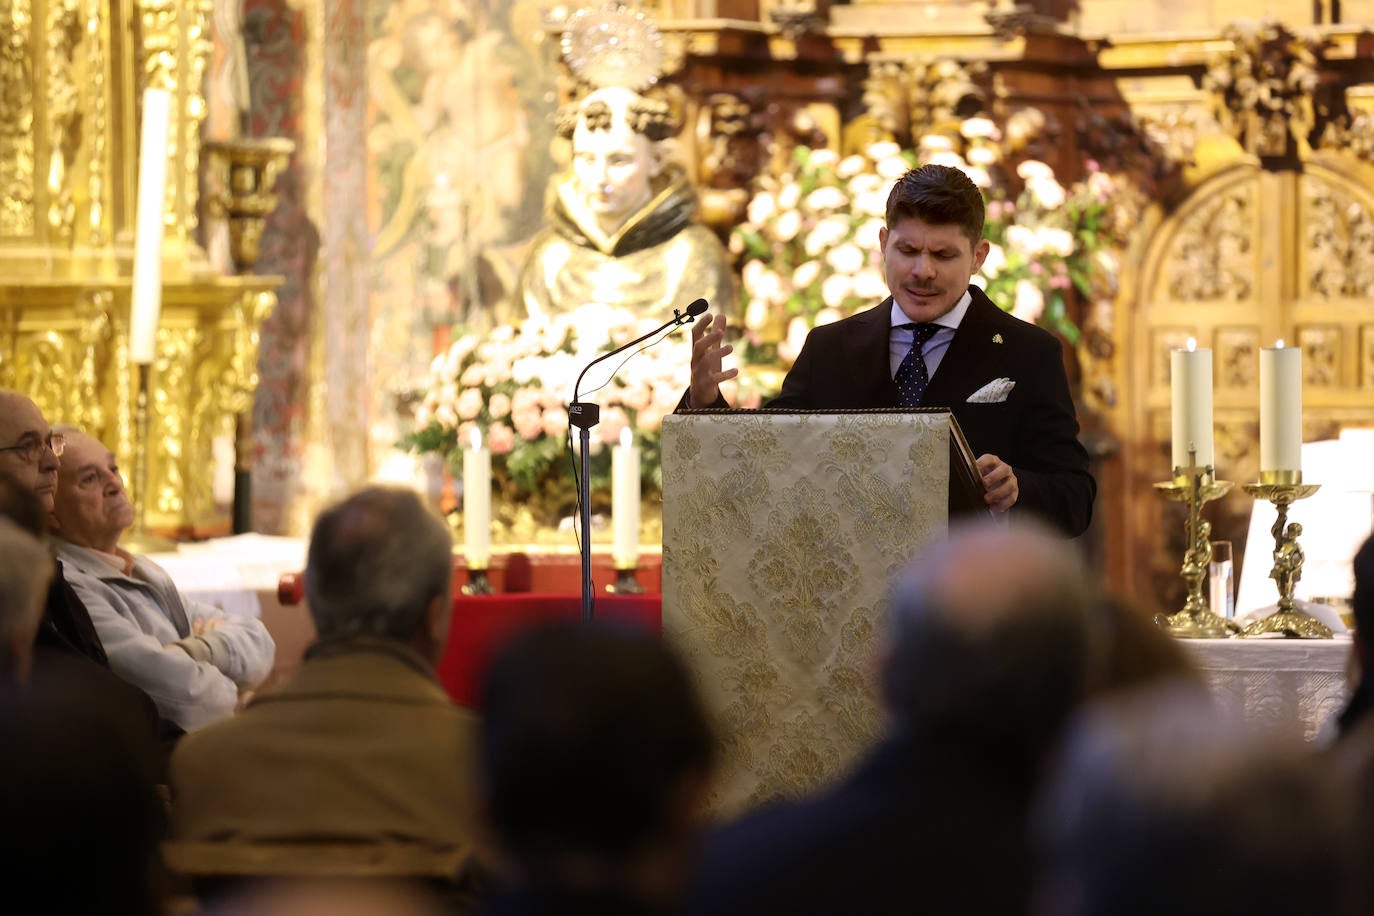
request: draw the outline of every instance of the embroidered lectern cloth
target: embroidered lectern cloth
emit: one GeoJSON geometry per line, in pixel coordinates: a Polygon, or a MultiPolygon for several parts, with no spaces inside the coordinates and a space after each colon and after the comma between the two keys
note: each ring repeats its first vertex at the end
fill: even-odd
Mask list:
{"type": "Polygon", "coordinates": [[[723,752],[714,802],[718,815],[733,814],[775,797],[799,795],[842,773],[879,733],[880,713],[872,656],[891,577],[924,542],[947,531],[950,424],[949,412],[833,412],[703,411],[665,417],[662,427],[663,517],[663,631],[686,657],[713,716],[723,752]]]}

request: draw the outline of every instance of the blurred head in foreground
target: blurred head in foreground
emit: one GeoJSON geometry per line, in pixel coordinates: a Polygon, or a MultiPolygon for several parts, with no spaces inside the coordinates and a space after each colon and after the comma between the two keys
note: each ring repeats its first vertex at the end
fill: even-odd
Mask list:
{"type": "Polygon", "coordinates": [[[705,713],[680,659],[655,635],[625,626],[597,623],[550,623],[525,632],[500,650],[485,680],[482,702],[482,776],[490,825],[519,882],[572,894],[606,894],[660,904],[681,896],[698,831],[713,758],[713,741],[705,713]]]}

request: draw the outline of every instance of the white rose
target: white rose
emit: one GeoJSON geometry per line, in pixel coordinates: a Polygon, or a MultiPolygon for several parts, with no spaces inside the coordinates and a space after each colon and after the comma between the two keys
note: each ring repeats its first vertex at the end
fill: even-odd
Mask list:
{"type": "Polygon", "coordinates": [[[918,148],[929,154],[934,154],[942,152],[950,152],[954,150],[954,145],[951,139],[945,136],[937,134],[928,134],[921,137],[918,143],[918,148]]]}
{"type": "Polygon", "coordinates": [[[850,194],[856,196],[863,193],[882,190],[884,183],[882,178],[873,172],[865,172],[854,177],[849,183],[850,194]]]}
{"type": "Polygon", "coordinates": [[[967,168],[967,164],[960,155],[951,151],[941,151],[930,155],[926,161],[932,164],[946,166],[958,169],[963,169],[967,168]]]}
{"type": "Polygon", "coordinates": [[[988,278],[996,278],[1005,267],[1007,262],[1004,249],[996,243],[990,243],[989,251],[983,262],[981,269],[982,274],[988,278]]]}
{"type": "Polygon", "coordinates": [[[880,141],[869,145],[864,151],[865,154],[871,161],[876,162],[900,155],[901,149],[897,143],[890,141],[880,141]]]}
{"type": "Polygon", "coordinates": [[[1035,231],[1022,225],[1012,225],[1007,227],[1005,235],[1007,243],[1013,250],[1020,253],[1028,259],[1032,258],[1040,252],[1039,245],[1039,238],[1035,231]]]}
{"type": "Polygon", "coordinates": [[[966,158],[971,165],[986,168],[999,160],[1000,155],[995,147],[985,146],[975,146],[967,151],[966,158]]]}
{"type": "Polygon", "coordinates": [[[820,221],[808,236],[805,242],[805,249],[808,255],[816,257],[823,251],[840,242],[848,234],[849,226],[847,219],[833,216],[820,221]]]}
{"type": "Polygon", "coordinates": [[[792,286],[798,290],[805,289],[815,282],[821,270],[821,262],[814,260],[809,260],[798,266],[792,275],[792,286]]]}
{"type": "Polygon", "coordinates": [[[777,205],[780,210],[785,211],[794,209],[800,199],[801,191],[801,186],[793,182],[789,181],[777,194],[777,205]]]}
{"type": "Polygon", "coordinates": [[[832,323],[838,320],[844,316],[838,310],[829,308],[823,308],[817,312],[814,319],[814,323],[817,327],[832,323]]]}
{"type": "Polygon", "coordinates": [[[745,311],[744,322],[747,329],[754,331],[760,331],[768,323],[769,311],[768,303],[758,297],[752,297],[745,311]]]}
{"type": "Polygon", "coordinates": [[[1033,323],[1038,320],[1044,310],[1045,305],[1043,293],[1033,282],[1027,279],[1022,279],[1017,282],[1015,289],[1014,306],[1012,312],[1014,316],[1028,322],[1033,323]]]}
{"type": "Polygon", "coordinates": [[[818,168],[826,168],[835,166],[839,161],[838,153],[833,150],[824,148],[812,150],[809,161],[811,165],[818,168]]]}
{"type": "Polygon", "coordinates": [[[876,269],[868,269],[861,272],[854,277],[853,288],[854,295],[863,299],[874,299],[886,297],[889,293],[885,277],[876,269]]]}
{"type": "Polygon", "coordinates": [[[961,134],[967,139],[984,138],[995,140],[1000,139],[1000,132],[994,123],[990,119],[979,117],[965,119],[960,128],[961,134]]]}
{"type": "Polygon", "coordinates": [[[990,174],[983,168],[971,165],[965,165],[961,170],[965,173],[970,180],[979,188],[990,188],[992,185],[992,180],[990,174]]]}
{"type": "Polygon", "coordinates": [[[783,299],[781,279],[776,273],[766,270],[759,278],[751,294],[771,304],[779,304],[783,299]]]}
{"type": "Polygon", "coordinates": [[[890,180],[898,179],[910,169],[909,163],[901,157],[891,157],[877,162],[875,166],[876,171],[880,177],[890,180]]]}
{"type": "Polygon", "coordinates": [[[794,362],[804,343],[809,330],[807,323],[802,317],[798,316],[791,319],[789,323],[785,339],[778,344],[778,353],[781,359],[788,365],[794,362]]]}
{"type": "Polygon", "coordinates": [[[1029,183],[1029,188],[1039,204],[1045,208],[1051,210],[1056,209],[1064,204],[1066,197],[1065,189],[1053,178],[1037,179],[1029,183]]]}
{"type": "Polygon", "coordinates": [[[844,193],[837,188],[827,186],[816,189],[807,196],[805,206],[812,211],[817,212],[832,210],[837,210],[846,206],[849,202],[844,193]]]}
{"type": "MultiPolygon", "coordinates": [[[[865,249],[876,250],[880,245],[880,234],[885,225],[884,219],[878,218],[873,218],[866,221],[857,228],[854,235],[854,242],[865,249]]],[[[872,214],[876,217],[885,215],[885,214],[872,214]]]]}
{"type": "Polygon", "coordinates": [[[836,173],[839,178],[847,180],[856,176],[863,172],[866,167],[866,162],[862,156],[856,155],[850,155],[839,162],[836,168],[836,173]]]}
{"type": "Polygon", "coordinates": [[[778,209],[773,194],[766,192],[760,192],[748,203],[747,214],[749,221],[757,225],[761,225],[771,217],[778,209]]]}
{"type": "Polygon", "coordinates": [[[852,209],[856,214],[877,217],[884,217],[886,213],[887,196],[879,191],[869,191],[860,194],[855,197],[852,209]]]}
{"type": "Polygon", "coordinates": [[[1039,238],[1039,243],[1041,251],[1049,251],[1061,257],[1066,258],[1073,254],[1075,247],[1073,235],[1066,230],[1052,227],[1041,227],[1036,230],[1039,238]]]}
{"type": "Polygon", "coordinates": [[[1038,180],[1047,178],[1053,180],[1054,174],[1052,168],[1045,163],[1037,160],[1026,159],[1017,166],[1017,175],[1028,183],[1038,180]]]}
{"type": "Polygon", "coordinates": [[[756,259],[747,262],[743,267],[741,277],[745,289],[751,290],[757,285],[759,278],[766,269],[766,267],[763,261],[756,259]]]}
{"type": "Polygon", "coordinates": [[[830,250],[826,258],[827,262],[837,271],[851,275],[857,272],[864,266],[866,259],[864,252],[853,243],[846,243],[830,250]]]}
{"type": "Polygon", "coordinates": [[[794,209],[789,209],[778,218],[774,226],[774,233],[778,241],[785,244],[793,240],[801,229],[802,222],[800,213],[794,209]]]}
{"type": "Polygon", "coordinates": [[[833,308],[839,308],[845,300],[853,291],[853,282],[849,276],[842,274],[833,274],[823,282],[821,292],[822,299],[826,306],[833,308]]]}

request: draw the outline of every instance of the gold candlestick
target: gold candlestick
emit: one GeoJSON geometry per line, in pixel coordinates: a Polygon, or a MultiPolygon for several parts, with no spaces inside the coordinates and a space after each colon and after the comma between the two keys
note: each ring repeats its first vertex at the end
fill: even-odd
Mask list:
{"type": "Polygon", "coordinates": [[[1293,595],[1296,584],[1300,578],[1305,555],[1297,541],[1303,530],[1300,523],[1287,523],[1288,508],[1294,501],[1312,496],[1321,485],[1301,483],[1301,475],[1297,474],[1292,482],[1247,484],[1243,487],[1248,494],[1274,503],[1277,513],[1271,530],[1275,543],[1270,577],[1274,579],[1279,592],[1278,610],[1273,614],[1249,624],[1242,632],[1241,636],[1252,636],[1265,633],[1279,633],[1292,638],[1332,638],[1332,631],[1325,625],[1297,607],[1293,595]]]}
{"type": "Polygon", "coordinates": [[[1202,505],[1225,495],[1233,486],[1232,482],[1214,479],[1212,466],[1196,465],[1196,449],[1189,448],[1189,465],[1173,468],[1173,480],[1154,484],[1156,488],[1167,500],[1187,503],[1188,507],[1186,530],[1188,544],[1181,569],[1181,575],[1189,589],[1183,609],[1171,615],[1159,615],[1157,622],[1175,636],[1186,638],[1217,638],[1230,636],[1241,629],[1233,622],[1212,612],[1202,594],[1202,584],[1211,558],[1210,523],[1200,517],[1202,505]]]}

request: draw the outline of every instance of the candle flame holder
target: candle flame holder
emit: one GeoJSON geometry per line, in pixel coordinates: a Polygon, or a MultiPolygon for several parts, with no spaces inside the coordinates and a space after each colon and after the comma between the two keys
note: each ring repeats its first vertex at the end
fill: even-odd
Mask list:
{"type": "Polygon", "coordinates": [[[1301,484],[1301,476],[1298,472],[1282,482],[1263,482],[1268,475],[1261,475],[1262,483],[1244,485],[1245,492],[1274,504],[1277,514],[1271,533],[1274,538],[1273,565],[1269,575],[1275,582],[1279,592],[1276,612],[1246,626],[1240,635],[1245,637],[1271,633],[1280,633],[1289,638],[1328,639],[1333,635],[1329,627],[1297,607],[1293,594],[1300,577],[1305,556],[1297,540],[1303,531],[1300,524],[1287,522],[1288,508],[1294,501],[1309,497],[1319,490],[1320,484],[1301,484]]]}
{"type": "Polygon", "coordinates": [[[606,586],[606,592],[613,594],[643,594],[646,590],[637,582],[636,573],[639,567],[632,565],[625,567],[617,566],[615,570],[616,578],[614,582],[606,586]]]}
{"type": "Polygon", "coordinates": [[[491,584],[486,566],[479,568],[468,566],[467,571],[468,582],[460,588],[461,593],[466,596],[487,595],[495,594],[491,584]]]}
{"type": "Polygon", "coordinates": [[[1196,464],[1196,450],[1189,448],[1189,465],[1173,468],[1173,480],[1154,484],[1155,488],[1169,501],[1186,503],[1188,507],[1186,527],[1187,545],[1180,573],[1188,589],[1184,607],[1172,615],[1159,614],[1155,621],[1175,636],[1185,638],[1224,638],[1239,632],[1241,628],[1235,623],[1214,613],[1203,596],[1202,586],[1211,558],[1210,523],[1201,518],[1201,509],[1205,503],[1222,497],[1232,489],[1233,482],[1214,479],[1212,465],[1200,466],[1196,464]]]}

